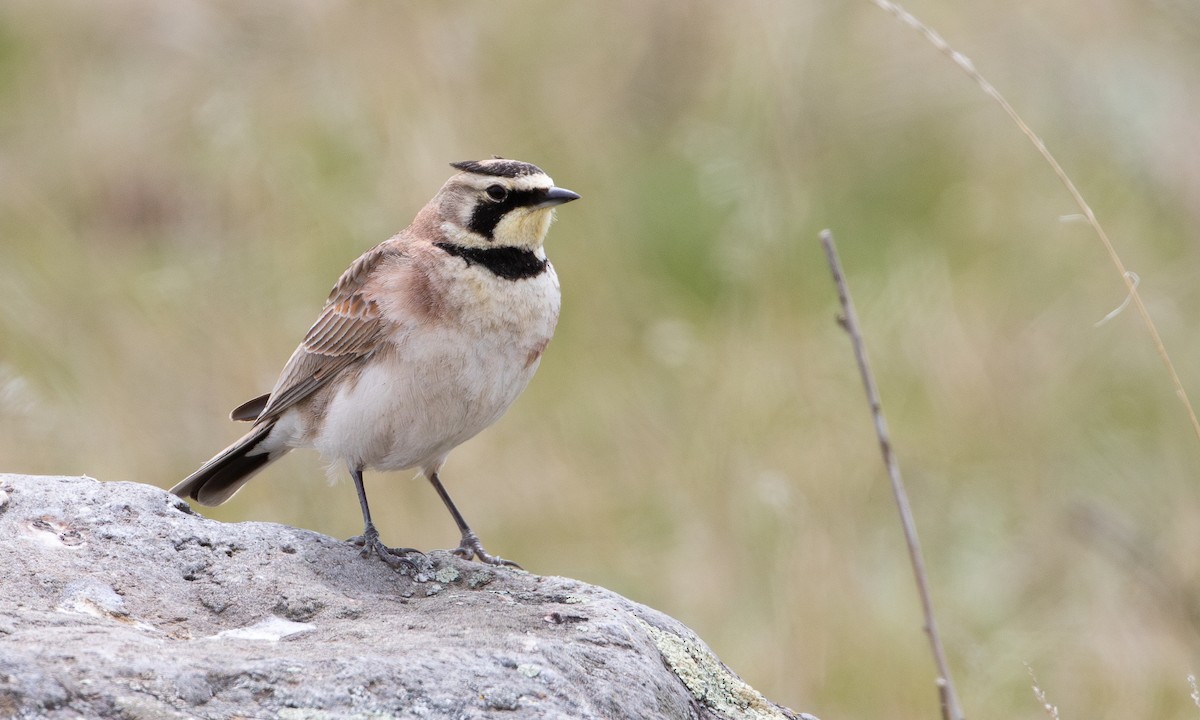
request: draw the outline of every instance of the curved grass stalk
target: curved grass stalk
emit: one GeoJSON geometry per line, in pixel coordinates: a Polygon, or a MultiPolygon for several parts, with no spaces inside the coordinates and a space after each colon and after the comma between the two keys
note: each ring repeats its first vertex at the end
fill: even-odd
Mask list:
{"type": "Polygon", "coordinates": [[[1110,239],[1081,193],[1043,141],[1028,125],[1020,115],[992,84],[976,69],[970,59],[954,49],[934,30],[922,22],[901,6],[889,0],[871,0],[876,5],[919,33],[940,52],[962,69],[987,95],[993,99],[1034,146],[1067,190],[1080,210],[1084,219],[1097,235],[1127,289],[1128,296],[1148,331],[1155,349],[1167,371],[1176,394],[1184,406],[1196,437],[1200,441],[1200,422],[1167,350],[1138,290],[1137,276],[1126,268],[1110,239]]]}

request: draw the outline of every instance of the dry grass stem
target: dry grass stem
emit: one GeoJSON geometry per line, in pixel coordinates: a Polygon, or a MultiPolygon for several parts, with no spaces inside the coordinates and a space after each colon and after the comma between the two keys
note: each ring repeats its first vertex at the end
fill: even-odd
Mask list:
{"type": "Polygon", "coordinates": [[[1026,663],[1025,666],[1031,679],[1033,694],[1047,715],[1052,720],[1061,720],[1057,706],[1048,702],[1045,692],[1040,687],[1037,679],[1032,667],[1026,663]]]}
{"type": "Polygon", "coordinates": [[[934,30],[922,22],[901,6],[888,0],[871,0],[879,7],[890,13],[925,37],[938,51],[949,58],[973,80],[984,92],[996,102],[1033,145],[1065,187],[1082,213],[1083,217],[1097,235],[1126,286],[1130,298],[1150,334],[1156,351],[1167,370],[1177,396],[1184,405],[1196,437],[1200,441],[1200,422],[1158,331],[1138,291],[1136,276],[1127,270],[1102,226],[1076,186],[1042,140],[1028,125],[1012,106],[987,79],[980,74],[969,58],[955,50],[934,30]]]}
{"type": "Polygon", "coordinates": [[[850,337],[855,357],[870,407],[882,455],[899,513],[924,615],[925,630],[929,638],[938,674],[937,685],[944,720],[962,720],[963,715],[951,677],[942,642],[936,625],[927,575],[914,518],[895,454],[892,447],[877,387],[868,363],[866,351],[856,313],[830,230],[823,230],[820,235],[837,290],[842,311],[839,321],[850,337]]]}

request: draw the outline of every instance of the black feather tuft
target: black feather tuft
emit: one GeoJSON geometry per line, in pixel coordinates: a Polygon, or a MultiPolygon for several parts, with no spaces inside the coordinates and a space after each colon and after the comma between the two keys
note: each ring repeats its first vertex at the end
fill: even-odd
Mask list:
{"type": "Polygon", "coordinates": [[[488,176],[513,178],[538,174],[544,174],[540,168],[532,164],[514,160],[509,160],[497,157],[489,160],[453,162],[451,166],[461,171],[488,176]]]}

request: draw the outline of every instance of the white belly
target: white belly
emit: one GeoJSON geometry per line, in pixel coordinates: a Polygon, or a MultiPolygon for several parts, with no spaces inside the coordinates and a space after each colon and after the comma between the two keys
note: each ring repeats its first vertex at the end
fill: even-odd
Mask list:
{"type": "Polygon", "coordinates": [[[335,391],[313,444],[327,460],[342,460],[353,466],[388,471],[417,467],[436,471],[451,450],[497,421],[528,384],[540,362],[541,353],[552,334],[558,313],[557,278],[549,277],[543,292],[523,293],[516,307],[475,307],[463,314],[470,322],[411,326],[400,333],[365,362],[358,380],[335,391]]]}
{"type": "Polygon", "coordinates": [[[410,347],[400,356],[369,364],[353,387],[343,387],[328,404],[325,421],[313,444],[328,460],[341,459],[359,467],[388,470],[439,466],[449,451],[495,422],[528,384],[538,363],[525,367],[526,351],[518,358],[498,347],[489,348],[501,354],[485,358],[478,347],[466,347],[452,337],[441,337],[441,344],[414,351],[410,347]]]}

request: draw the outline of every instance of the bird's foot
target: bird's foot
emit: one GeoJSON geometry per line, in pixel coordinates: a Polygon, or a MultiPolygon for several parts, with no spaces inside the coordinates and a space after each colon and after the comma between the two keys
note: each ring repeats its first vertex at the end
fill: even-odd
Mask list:
{"type": "Polygon", "coordinates": [[[463,536],[459,546],[451,552],[455,555],[470,560],[474,558],[487,565],[512,567],[522,569],[517,563],[490,554],[485,551],[480,541],[474,532],[468,531],[463,536]]]}
{"type": "Polygon", "coordinates": [[[364,534],[350,538],[347,542],[351,544],[362,548],[360,555],[364,558],[368,558],[372,555],[377,556],[393,569],[408,569],[412,575],[416,575],[420,570],[417,563],[409,556],[417,556],[424,560],[424,554],[413,548],[389,548],[381,542],[377,529],[373,525],[369,525],[364,528],[364,534]]]}

